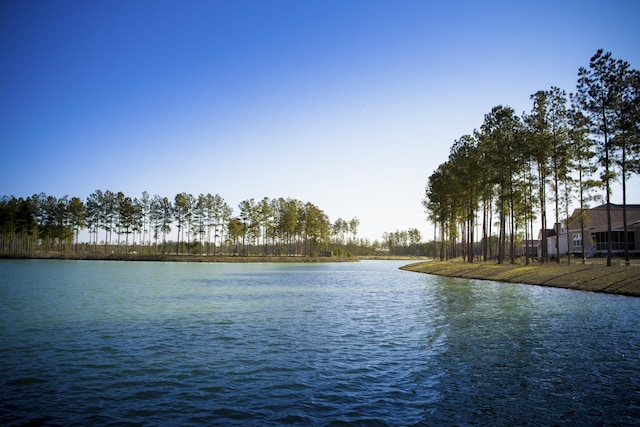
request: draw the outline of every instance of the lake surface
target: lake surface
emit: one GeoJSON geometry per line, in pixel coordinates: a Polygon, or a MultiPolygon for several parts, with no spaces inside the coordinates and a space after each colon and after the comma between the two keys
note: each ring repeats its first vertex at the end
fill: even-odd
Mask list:
{"type": "Polygon", "coordinates": [[[0,425],[340,425],[638,425],[640,421],[640,299],[532,286],[442,278],[397,270],[404,262],[376,261],[342,264],[225,264],[23,260],[0,260],[0,425]]]}

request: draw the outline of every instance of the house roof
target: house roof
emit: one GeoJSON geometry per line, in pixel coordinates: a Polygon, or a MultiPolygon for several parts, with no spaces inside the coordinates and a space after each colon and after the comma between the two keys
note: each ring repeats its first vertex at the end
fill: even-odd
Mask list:
{"type": "MultiPolygon", "coordinates": [[[[554,229],[546,229],[545,236],[547,238],[551,237],[556,235],[556,230],[554,229]]],[[[544,230],[540,229],[538,235],[538,240],[541,241],[542,239],[543,234],[542,233],[543,231],[544,230]]]]}
{"type": "MultiPolygon", "coordinates": [[[[585,220],[584,224],[585,228],[594,231],[607,229],[607,205],[605,204],[589,209],[584,209],[585,220]]],[[[623,228],[623,205],[610,204],[611,220],[612,228],[623,228]]],[[[626,208],[627,218],[627,225],[640,222],[640,204],[635,204],[631,205],[627,204],[626,208]]],[[[571,220],[567,228],[570,230],[580,230],[580,209],[575,209],[571,216],[571,220]]]]}

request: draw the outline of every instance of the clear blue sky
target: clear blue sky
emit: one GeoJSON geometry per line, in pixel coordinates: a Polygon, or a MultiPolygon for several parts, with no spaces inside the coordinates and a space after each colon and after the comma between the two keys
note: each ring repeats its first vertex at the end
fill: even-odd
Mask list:
{"type": "MultiPolygon", "coordinates": [[[[27,196],[41,191],[60,197],[66,194],[85,198],[96,189],[122,191],[133,197],[145,191],[173,198],[177,192],[221,194],[235,210],[242,199],[290,197],[315,203],[332,219],[359,217],[360,235],[379,240],[383,232],[416,227],[428,238],[433,228],[426,222],[421,203],[428,176],[446,159],[454,140],[480,126],[485,115],[497,104],[511,105],[518,113],[531,110],[529,95],[556,85],[570,92],[576,89],[577,72],[600,47],[640,69],[640,1],[343,1],[264,1],[60,0],[52,1],[0,0],[0,195],[27,196]]],[[[630,202],[640,203],[640,184],[629,190],[630,202]]],[[[620,192],[616,186],[613,201],[619,201],[620,192]]]]}

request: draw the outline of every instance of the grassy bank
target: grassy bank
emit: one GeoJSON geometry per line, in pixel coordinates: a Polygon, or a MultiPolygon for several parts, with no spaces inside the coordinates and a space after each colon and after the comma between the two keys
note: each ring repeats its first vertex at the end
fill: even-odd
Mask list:
{"type": "Polygon", "coordinates": [[[378,260],[405,261],[409,261],[428,260],[429,258],[422,256],[412,256],[380,255],[364,255],[366,256],[357,255],[358,259],[363,260],[378,260]]]}
{"type": "Polygon", "coordinates": [[[576,263],[569,264],[563,263],[559,264],[555,263],[520,265],[485,263],[465,263],[458,260],[452,261],[429,261],[410,264],[402,267],[403,270],[452,277],[500,281],[505,282],[529,284],[633,296],[640,296],[640,266],[636,259],[631,266],[617,265],[606,267],[603,260],[590,261],[586,264],[576,263]]]}
{"type": "Polygon", "coordinates": [[[121,261],[147,261],[170,262],[204,262],[213,263],[217,262],[228,263],[304,263],[327,262],[353,262],[359,260],[354,257],[319,257],[297,256],[222,256],[159,254],[86,254],[64,253],[30,253],[26,254],[0,254],[0,259],[48,259],[71,260],[98,260],[121,261]]]}

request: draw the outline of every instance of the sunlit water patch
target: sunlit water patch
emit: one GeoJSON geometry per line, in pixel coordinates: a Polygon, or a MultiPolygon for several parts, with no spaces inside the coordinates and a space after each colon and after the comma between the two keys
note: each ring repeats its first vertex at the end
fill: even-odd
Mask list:
{"type": "Polygon", "coordinates": [[[0,422],[5,425],[41,424],[60,425],[231,425],[326,425],[330,424],[383,425],[634,425],[640,423],[640,299],[530,286],[440,278],[397,270],[402,263],[372,261],[344,264],[209,264],[77,261],[2,261],[0,267],[0,422]]]}

